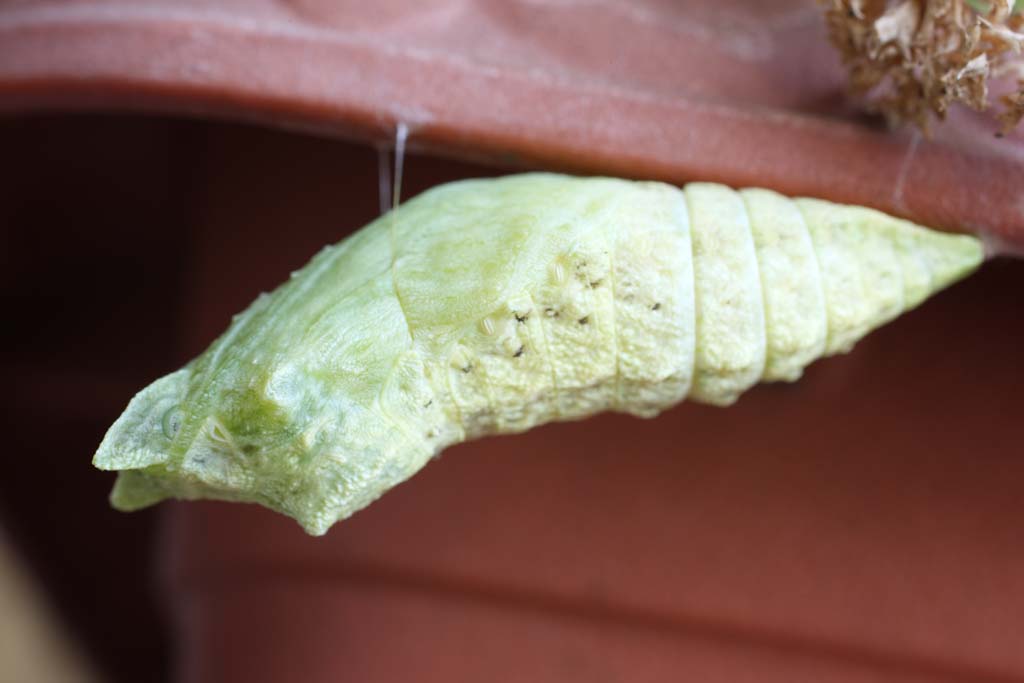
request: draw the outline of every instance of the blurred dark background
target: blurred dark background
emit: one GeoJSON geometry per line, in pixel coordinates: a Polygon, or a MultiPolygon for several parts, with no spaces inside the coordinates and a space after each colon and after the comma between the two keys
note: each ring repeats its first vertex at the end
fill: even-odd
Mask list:
{"type": "Polygon", "coordinates": [[[105,505],[112,477],[91,468],[90,456],[113,418],[136,390],[183,359],[182,328],[185,282],[191,235],[185,220],[183,195],[188,192],[189,157],[201,134],[198,126],[164,120],[92,116],[5,120],[0,125],[0,149],[4,149],[0,263],[4,317],[2,345],[3,374],[9,381],[5,410],[6,470],[0,481],[0,515],[12,539],[101,673],[116,681],[168,680],[167,633],[153,586],[152,551],[156,512],[122,515],[105,505]]]}

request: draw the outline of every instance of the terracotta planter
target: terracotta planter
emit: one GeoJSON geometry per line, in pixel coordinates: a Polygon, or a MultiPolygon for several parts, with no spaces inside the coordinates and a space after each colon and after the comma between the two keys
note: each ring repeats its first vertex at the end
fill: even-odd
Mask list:
{"type": "MultiPolygon", "coordinates": [[[[818,363],[797,386],[761,386],[728,411],[685,405],[651,422],[613,416],[463,445],[322,539],[307,538],[294,523],[256,508],[218,504],[167,505],[161,581],[176,624],[180,681],[557,680],[845,681],[1014,680],[1023,677],[1024,558],[1017,521],[1024,512],[1024,452],[1021,443],[1019,262],[1000,262],[870,337],[850,356],[818,363]]],[[[322,245],[365,223],[377,210],[375,144],[388,139],[397,120],[411,123],[415,156],[407,161],[407,195],[444,180],[499,172],[494,165],[549,167],[671,180],[710,179],[867,204],[943,228],[982,230],[1024,245],[1024,137],[995,141],[983,120],[961,115],[929,142],[858,119],[841,96],[841,75],[821,36],[817,10],[801,2],[670,4],[478,3],[328,7],[328,3],[114,4],[95,1],[71,6],[44,3],[0,9],[0,106],[19,111],[52,107],[142,109],[251,120],[358,139],[354,145],[246,128],[213,126],[178,171],[190,179],[181,214],[191,229],[183,357],[200,350],[256,292],[273,286],[322,245]],[[489,166],[437,161],[436,155],[478,158],[489,166]]]]}
{"type": "Polygon", "coordinates": [[[158,110],[250,120],[361,139],[391,140],[397,121],[411,125],[413,148],[509,163],[681,181],[697,179],[770,187],[788,194],[818,196],[872,206],[938,227],[982,230],[1014,238],[1024,222],[1018,183],[1024,137],[995,141],[991,122],[960,113],[927,144],[908,131],[895,135],[859,118],[843,94],[843,78],[835,55],[825,42],[820,10],[804,0],[673,2],[650,0],[625,4],[483,0],[465,2],[394,0],[369,9],[362,4],[318,1],[226,0],[215,3],[97,0],[72,4],[46,0],[0,8],[0,107],[17,110],[49,108],[158,110]]]}

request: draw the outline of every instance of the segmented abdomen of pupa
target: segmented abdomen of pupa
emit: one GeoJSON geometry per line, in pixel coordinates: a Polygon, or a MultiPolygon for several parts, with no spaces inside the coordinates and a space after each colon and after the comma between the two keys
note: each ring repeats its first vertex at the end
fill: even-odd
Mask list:
{"type": "Polygon", "coordinates": [[[797,380],[805,366],[819,357],[848,350],[858,339],[977,266],[983,254],[976,238],[933,232],[873,210],[812,199],[790,199],[763,189],[734,190],[718,184],[694,183],[681,189],[658,183],[529,175],[494,181],[470,181],[440,188],[396,217],[394,282],[414,336],[424,341],[429,356],[444,360],[431,372],[433,389],[452,406],[469,435],[498,431],[519,431],[549,420],[577,418],[607,409],[649,416],[685,399],[726,406],[760,380],[797,380]],[[489,183],[504,184],[496,193],[484,188],[489,183]]]}

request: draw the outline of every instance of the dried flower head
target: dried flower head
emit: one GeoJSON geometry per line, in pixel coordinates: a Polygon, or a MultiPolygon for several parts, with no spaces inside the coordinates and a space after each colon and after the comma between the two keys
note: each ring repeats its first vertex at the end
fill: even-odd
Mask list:
{"type": "Polygon", "coordinates": [[[892,125],[910,121],[926,132],[932,114],[943,120],[950,104],[957,101],[979,111],[986,110],[994,98],[1004,107],[998,116],[1004,134],[1024,119],[1024,15],[1014,9],[1013,0],[970,1],[966,0],[819,0],[827,5],[826,18],[831,40],[839,50],[850,75],[851,89],[867,98],[868,107],[885,115],[892,125]],[[1002,92],[992,96],[989,88],[1002,92]]]}

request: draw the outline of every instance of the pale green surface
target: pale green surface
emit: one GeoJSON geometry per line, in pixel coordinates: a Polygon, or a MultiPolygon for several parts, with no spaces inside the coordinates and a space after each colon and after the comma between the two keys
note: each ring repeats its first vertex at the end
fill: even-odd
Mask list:
{"type": "Polygon", "coordinates": [[[697,350],[695,379],[689,398],[717,405],[730,405],[747,389],[759,380],[765,367],[767,339],[760,277],[753,236],[745,206],[740,195],[726,186],[704,183],[691,183],[684,188],[690,211],[693,236],[693,265],[695,277],[697,350]]]}
{"type": "Polygon", "coordinates": [[[799,378],[805,366],[823,353],[827,331],[824,294],[813,243],[803,218],[793,201],[779,194],[763,189],[746,189],[740,191],[749,218],[754,240],[764,302],[765,328],[772,331],[767,340],[767,359],[762,379],[767,381],[782,380],[792,381],[799,378]]]}
{"type": "Polygon", "coordinates": [[[979,240],[925,230],[874,211],[813,200],[790,200],[762,189],[737,192],[716,184],[691,184],[682,191],[664,184],[528,173],[494,180],[463,181],[434,188],[318,255],[288,282],[254,302],[202,356],[139,393],[107,434],[94,459],[96,467],[121,471],[111,499],[116,507],[130,511],[170,497],[253,501],[292,516],[317,535],[418,471],[438,451],[464,439],[493,433],[522,431],[551,420],[581,418],[609,408],[649,417],[686,398],[725,406],[757,380],[795,379],[814,358],[847,349],[865,333],[974,269],[983,259],[979,240]]]}

